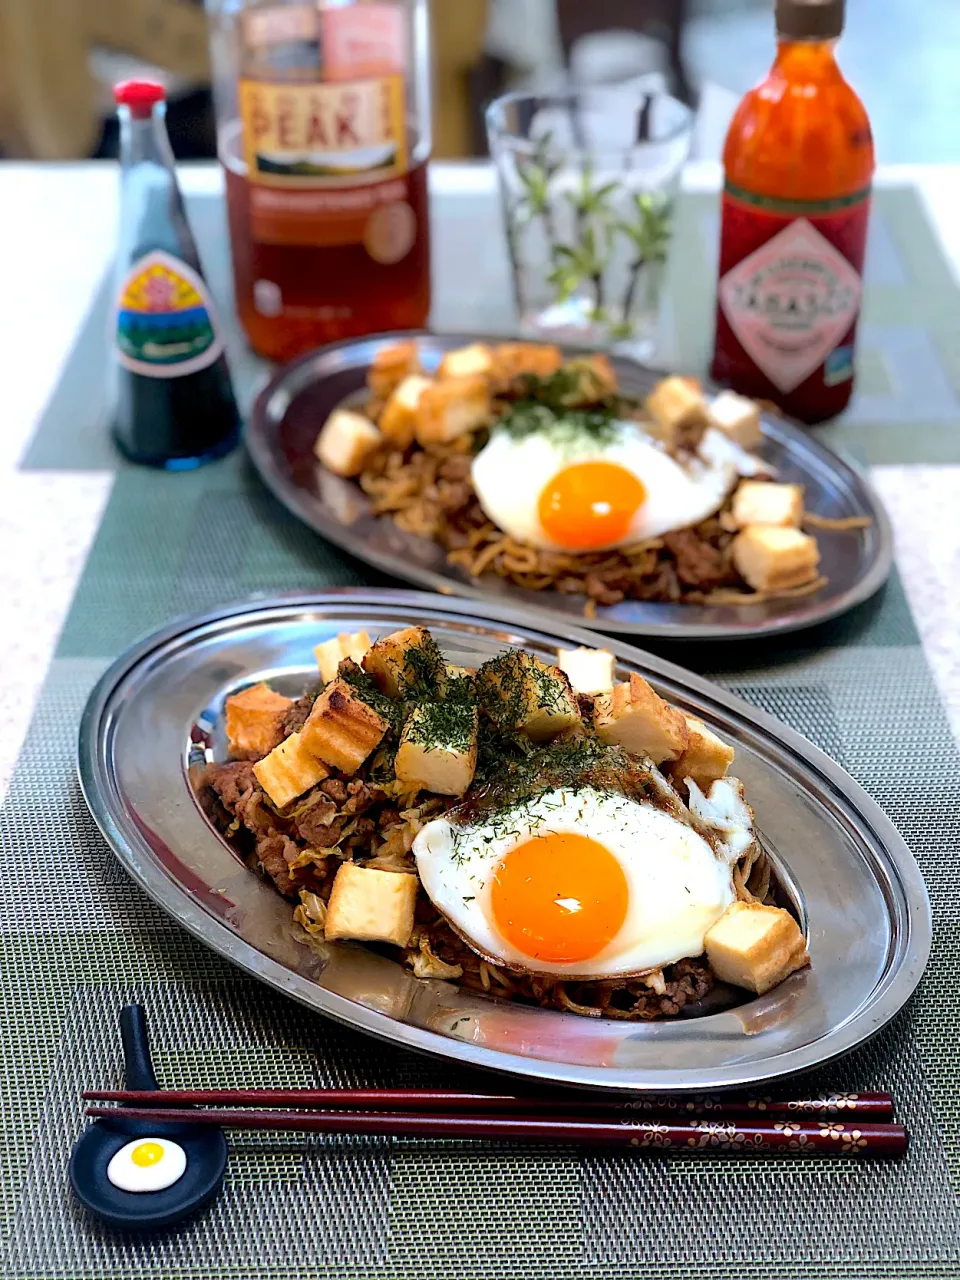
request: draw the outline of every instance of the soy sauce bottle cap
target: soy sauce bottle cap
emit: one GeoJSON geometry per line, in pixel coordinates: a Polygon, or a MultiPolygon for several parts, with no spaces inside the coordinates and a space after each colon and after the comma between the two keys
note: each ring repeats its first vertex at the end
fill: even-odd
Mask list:
{"type": "Polygon", "coordinates": [[[117,105],[128,107],[134,119],[148,119],[154,105],[165,100],[165,91],[163,85],[153,81],[143,80],[128,80],[114,85],[114,98],[117,105]]]}
{"type": "Polygon", "coordinates": [[[807,40],[825,40],[839,37],[843,30],[845,14],[845,0],[776,0],[776,27],[778,36],[788,39],[807,40]]]}

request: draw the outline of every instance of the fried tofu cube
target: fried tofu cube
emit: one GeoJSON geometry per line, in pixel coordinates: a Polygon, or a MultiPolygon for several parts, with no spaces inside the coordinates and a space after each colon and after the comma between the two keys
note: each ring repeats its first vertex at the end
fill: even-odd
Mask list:
{"type": "Polygon", "coordinates": [[[368,461],[382,443],[381,433],[368,418],[352,410],[338,409],[329,416],[317,438],[314,449],[315,456],[330,472],[345,477],[354,477],[360,474],[368,461]]]}
{"type": "Polygon", "coordinates": [[[616,684],[610,694],[600,696],[595,702],[594,723],[597,735],[602,741],[620,746],[630,754],[647,756],[656,764],[677,759],[685,750],[689,740],[689,732],[684,714],[666,703],[641,676],[632,672],[629,682],[616,684]]]}
{"type": "Polygon", "coordinates": [[[238,759],[259,759],[279,744],[283,738],[282,721],[293,700],[277,693],[265,683],[260,683],[227,698],[225,703],[226,717],[226,734],[231,755],[238,759]]]}
{"type": "Polygon", "coordinates": [[[437,369],[437,378],[444,379],[467,377],[477,375],[488,377],[493,367],[493,353],[487,345],[479,342],[445,353],[437,369]]]}
{"type": "Polygon", "coordinates": [[[362,867],[345,861],[339,868],[328,900],[323,934],[328,941],[350,939],[361,941],[380,941],[403,947],[407,945],[413,930],[415,905],[419,882],[415,875],[362,867]]]}
{"type": "Polygon", "coordinates": [[[646,400],[645,407],[657,429],[656,433],[669,444],[680,429],[706,426],[708,421],[707,403],[701,389],[682,376],[671,376],[659,382],[646,400]]]}
{"type": "Polygon", "coordinates": [[[445,443],[475,430],[489,422],[491,415],[491,401],[488,381],[485,376],[477,374],[465,377],[451,378],[433,383],[420,394],[415,413],[415,432],[417,441],[424,446],[434,443],[445,443]]]}
{"type": "Polygon", "coordinates": [[[438,693],[445,683],[446,668],[441,651],[429,631],[421,627],[411,627],[391,634],[374,643],[364,657],[362,665],[388,697],[395,698],[408,694],[427,696],[438,693]]]}
{"type": "Polygon", "coordinates": [[[730,547],[734,566],[748,584],[757,591],[769,592],[802,586],[815,578],[820,557],[816,539],[794,528],[767,525],[750,525],[737,534],[730,547]]]}
{"type": "Polygon", "coordinates": [[[516,342],[500,344],[494,348],[493,357],[492,380],[495,388],[500,391],[509,390],[524,374],[543,380],[558,371],[564,360],[559,348],[552,345],[516,342]]]}
{"type": "Polygon", "coordinates": [[[618,389],[618,382],[616,374],[607,356],[598,353],[593,355],[576,358],[565,363],[562,368],[571,378],[571,389],[563,400],[572,407],[576,407],[596,403],[616,393],[618,389]]]}
{"type": "Polygon", "coordinates": [[[789,527],[800,527],[804,514],[803,489],[801,485],[748,480],[743,480],[735,493],[731,513],[733,522],[741,529],[751,525],[771,525],[789,527]]]}
{"type": "Polygon", "coordinates": [[[326,687],[317,699],[301,732],[304,747],[317,758],[349,775],[355,772],[388,731],[389,725],[374,709],[360,699],[345,680],[338,679],[326,687]]]}
{"type": "Polygon", "coordinates": [[[414,708],[407,717],[395,759],[395,771],[398,781],[441,795],[459,796],[465,793],[473,779],[477,757],[478,713],[476,703],[468,687],[473,683],[468,679],[456,682],[464,686],[462,694],[424,703],[414,708]]]}
{"type": "Polygon", "coordinates": [[[729,390],[724,390],[712,399],[707,410],[708,423],[736,443],[747,449],[758,446],[762,442],[761,414],[759,405],[754,401],[729,390]]]}
{"type": "Polygon", "coordinates": [[[721,980],[747,989],[761,995],[777,985],[791,973],[809,964],[810,960],[803,935],[794,918],[783,908],[739,901],[730,905],[706,934],[704,941],[707,958],[716,976],[721,980]]]}
{"type": "Polygon", "coordinates": [[[688,742],[682,754],[668,766],[668,772],[675,781],[684,782],[689,777],[705,794],[715,781],[726,776],[735,754],[733,746],[720,739],[702,720],[682,712],[688,731],[688,742]]]}
{"type": "Polygon", "coordinates": [[[291,734],[264,758],[253,765],[253,771],[260,785],[277,808],[282,808],[309,789],[329,776],[329,768],[304,747],[301,731],[291,734]]]}
{"type": "Polygon", "coordinates": [[[430,379],[418,374],[413,374],[406,377],[392,392],[381,413],[378,425],[385,440],[398,449],[407,449],[415,437],[416,414],[421,394],[433,384],[430,379]]]}
{"type": "Polygon", "coordinates": [[[340,662],[345,658],[350,658],[359,665],[372,644],[367,632],[363,631],[359,633],[340,633],[336,637],[315,646],[314,651],[320,676],[324,683],[328,683],[336,677],[340,662]]]}
{"type": "Polygon", "coordinates": [[[490,718],[506,732],[520,731],[534,741],[545,741],[581,722],[580,711],[568,677],[559,667],[548,665],[524,650],[512,650],[483,664],[477,672],[477,690],[482,707],[490,718]]]}
{"type": "Polygon", "coordinates": [[[611,692],[614,684],[613,671],[615,660],[613,654],[606,650],[580,647],[573,650],[558,649],[558,666],[568,677],[574,692],[591,695],[611,692]]]}
{"type": "Polygon", "coordinates": [[[367,384],[374,396],[385,401],[394,390],[407,376],[420,373],[421,369],[418,349],[413,340],[382,347],[376,354],[367,375],[367,384]]]}

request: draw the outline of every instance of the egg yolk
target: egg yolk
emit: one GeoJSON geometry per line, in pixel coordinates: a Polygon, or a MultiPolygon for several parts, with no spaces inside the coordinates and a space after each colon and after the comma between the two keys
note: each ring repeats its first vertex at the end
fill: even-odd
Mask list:
{"type": "Polygon", "coordinates": [[[521,953],[535,959],[557,962],[578,962],[599,954],[619,932],[628,911],[628,884],[621,865],[604,845],[576,833],[552,833],[530,839],[508,850],[496,868],[491,885],[491,911],[502,937],[521,953]]]}
{"type": "Polygon", "coordinates": [[[647,497],[646,488],[633,473],[621,465],[606,461],[586,461],[569,465],[556,473],[541,492],[538,502],[538,518],[544,533],[559,546],[572,549],[591,549],[610,545],[626,537],[635,514],[647,497]]]}
{"type": "Polygon", "coordinates": [[[150,1167],[159,1162],[164,1156],[164,1149],[160,1144],[155,1142],[146,1141],[137,1145],[130,1154],[131,1161],[139,1167],[150,1167]]]}

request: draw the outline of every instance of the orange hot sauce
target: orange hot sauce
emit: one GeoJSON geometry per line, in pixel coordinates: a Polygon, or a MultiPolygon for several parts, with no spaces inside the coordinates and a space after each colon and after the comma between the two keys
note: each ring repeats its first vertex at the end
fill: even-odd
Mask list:
{"type": "Polygon", "coordinates": [[[854,389],[854,349],[874,161],[872,136],[865,108],[842,76],[833,53],[844,23],[844,0],[777,0],[778,55],[766,79],[744,97],[731,124],[724,149],[725,170],[713,378],[744,394],[773,400],[790,416],[814,424],[844,410],[854,389]]]}

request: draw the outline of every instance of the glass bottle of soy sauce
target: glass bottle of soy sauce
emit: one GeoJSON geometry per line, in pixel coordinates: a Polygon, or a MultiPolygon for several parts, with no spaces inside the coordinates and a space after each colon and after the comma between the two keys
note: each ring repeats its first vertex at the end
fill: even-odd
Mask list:
{"type": "Polygon", "coordinates": [[[122,454],[133,462],[174,470],[194,468],[230,452],[239,438],[239,421],[219,325],[185,213],[166,130],[164,89],[151,81],[128,81],[114,88],[121,128],[122,193],[117,280],[110,336],[116,363],[111,434],[122,454]]]}

